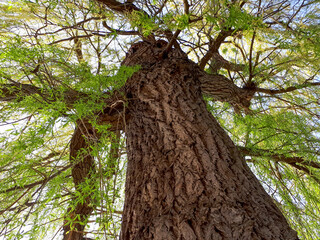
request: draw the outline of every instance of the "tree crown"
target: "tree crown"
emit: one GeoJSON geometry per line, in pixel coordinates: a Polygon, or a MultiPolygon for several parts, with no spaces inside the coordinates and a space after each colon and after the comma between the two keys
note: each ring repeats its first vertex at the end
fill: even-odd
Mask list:
{"type": "Polygon", "coordinates": [[[208,108],[233,139],[255,173],[303,239],[314,239],[319,237],[319,185],[320,181],[319,142],[319,86],[320,42],[319,1],[214,1],[174,0],[149,1],[145,0],[127,1],[104,0],[88,1],[66,1],[23,0],[0,3],[2,18],[0,36],[0,90],[2,130],[1,134],[0,235],[9,238],[28,236],[32,239],[38,239],[50,232],[54,236],[59,234],[64,221],[80,221],[82,225],[87,225],[87,232],[98,238],[117,238],[120,224],[126,162],[124,133],[125,127],[127,99],[122,90],[127,79],[144,66],[125,66],[121,64],[132,44],[141,41],[154,42],[165,39],[164,55],[173,48],[181,50],[204,71],[200,73],[201,88],[208,108]],[[75,187],[73,181],[72,168],[87,155],[92,155],[97,171],[93,171],[75,187]],[[95,206],[91,217],[85,220],[69,215],[79,203],[84,203],[89,195],[93,199],[90,204],[95,206]],[[72,134],[76,125],[82,127],[82,135],[86,135],[85,142],[73,157],[69,150],[72,134]]]}

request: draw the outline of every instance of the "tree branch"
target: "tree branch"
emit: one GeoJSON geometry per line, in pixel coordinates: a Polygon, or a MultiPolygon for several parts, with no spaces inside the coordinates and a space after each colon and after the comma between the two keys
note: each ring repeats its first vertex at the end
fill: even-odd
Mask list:
{"type": "Polygon", "coordinates": [[[83,201],[76,201],[75,207],[71,203],[64,221],[63,230],[63,240],[76,239],[82,239],[84,234],[85,223],[94,209],[95,205],[93,196],[93,192],[96,190],[95,179],[96,168],[91,147],[97,139],[96,133],[91,125],[88,125],[80,120],[78,120],[77,125],[71,140],[70,147],[70,163],[72,167],[72,176],[76,191],[80,193],[83,198],[83,201]],[[86,186],[81,185],[85,183],[92,187],[92,192],[87,192],[83,189],[87,189],[86,186]]]}
{"type": "MultiPolygon", "coordinates": [[[[11,101],[18,100],[21,98],[32,95],[37,94],[47,101],[52,102],[58,100],[52,98],[52,94],[46,90],[43,89],[29,84],[13,83],[11,84],[1,84],[0,87],[0,101],[11,101]]],[[[56,93],[60,92],[60,96],[58,93],[57,95],[61,97],[69,108],[72,108],[73,104],[80,99],[87,96],[86,94],[82,93],[79,92],[72,89],[69,89],[63,92],[60,91],[61,90],[53,90],[55,89],[51,90],[56,93]]]]}
{"type": "Polygon", "coordinates": [[[109,34],[113,34],[114,33],[118,35],[139,35],[139,32],[137,31],[125,31],[111,28],[111,27],[107,25],[106,21],[102,21],[102,25],[112,33],[109,34]]]}
{"type": "Polygon", "coordinates": [[[121,3],[117,1],[113,0],[96,0],[96,1],[101,3],[105,5],[109,8],[114,11],[116,11],[122,14],[135,11],[144,12],[145,14],[145,12],[137,7],[131,2],[121,3]]]}
{"type": "Polygon", "coordinates": [[[256,87],[254,90],[257,92],[265,93],[271,95],[279,94],[284,93],[290,92],[301,89],[306,88],[312,86],[320,86],[320,82],[313,82],[311,83],[307,83],[299,85],[293,86],[283,89],[268,89],[256,87]]]}
{"type": "Polygon", "coordinates": [[[210,74],[203,72],[200,75],[199,79],[201,83],[201,87],[203,94],[207,95],[214,98],[215,100],[223,102],[227,102],[238,109],[238,108],[245,109],[245,111],[249,111],[250,102],[255,92],[250,89],[240,88],[234,84],[231,80],[222,75],[216,74],[210,74]]]}
{"type": "Polygon", "coordinates": [[[300,157],[288,157],[282,154],[274,154],[268,150],[260,149],[251,149],[239,146],[238,147],[239,151],[244,155],[254,156],[259,157],[265,157],[269,158],[275,162],[282,162],[288,164],[293,167],[307,174],[312,178],[318,183],[320,184],[320,179],[313,174],[311,169],[310,168],[310,167],[318,169],[320,169],[320,164],[316,162],[312,161],[305,160],[304,158],[300,157]]]}
{"type": "MultiPolygon", "coordinates": [[[[33,205],[42,203],[47,204],[47,201],[46,200],[42,201],[37,201],[29,202],[30,199],[27,199],[27,201],[23,203],[18,205],[18,206],[5,209],[6,210],[0,210],[0,214],[4,214],[2,213],[9,211],[13,211],[17,209],[19,209],[19,211],[23,210],[24,206],[26,208],[33,206],[33,205]]],[[[65,194],[64,194],[60,196],[60,195],[56,197],[55,196],[52,200],[60,199],[69,195],[71,194],[69,193],[65,194]]]]}
{"type": "MultiPolygon", "coordinates": [[[[67,38],[57,40],[48,44],[49,45],[51,45],[66,41],[69,41],[81,38],[88,38],[94,36],[94,34],[88,34],[86,35],[74,36],[67,38]]],[[[102,35],[100,36],[104,36],[106,35],[102,35]]]]}
{"type": "Polygon", "coordinates": [[[34,182],[35,183],[28,184],[21,186],[15,186],[5,190],[0,191],[0,195],[2,193],[7,193],[12,191],[30,188],[37,186],[37,185],[46,183],[62,173],[71,167],[71,165],[70,164],[53,174],[49,177],[45,179],[34,182]]]}
{"type": "MultiPolygon", "coordinates": [[[[123,15],[137,11],[149,17],[150,19],[150,16],[143,10],[135,6],[132,2],[133,1],[128,1],[124,3],[121,3],[115,0],[95,0],[105,5],[112,10],[118,12],[123,15]]],[[[155,41],[155,36],[152,34],[146,37],[141,34],[141,37],[145,40],[149,40],[153,42],[155,41]]]]}
{"type": "MultiPolygon", "coordinates": [[[[172,37],[166,47],[164,51],[162,52],[165,54],[167,54],[170,49],[171,49],[172,45],[176,45],[174,44],[178,42],[176,40],[181,31],[179,28],[172,37]]],[[[180,47],[179,48],[180,50],[180,47]]]]}
{"type": "MultiPolygon", "coordinates": [[[[88,97],[86,94],[70,89],[60,93],[60,94],[56,94],[56,98],[52,98],[52,95],[47,91],[41,88],[28,84],[14,83],[12,84],[4,84],[0,85],[0,101],[11,101],[18,100],[21,98],[35,94],[38,94],[42,97],[48,102],[59,101],[63,100],[68,108],[71,109],[73,108],[75,103],[81,99],[88,97]],[[57,98],[61,97],[61,99],[57,98]]],[[[103,111],[97,113],[98,119],[99,124],[109,124],[110,126],[109,130],[111,131],[120,130],[124,128],[125,124],[125,119],[129,117],[125,113],[125,98],[122,93],[122,90],[121,90],[110,93],[106,93],[104,101],[106,106],[103,111]]],[[[56,90],[52,89],[57,93],[61,90],[56,90]]]]}
{"type": "Polygon", "coordinates": [[[35,86],[27,84],[15,83],[11,84],[1,84],[0,87],[0,101],[12,101],[20,97],[23,97],[28,96],[34,94],[40,94],[42,93],[41,89],[35,86]]]}
{"type": "Polygon", "coordinates": [[[212,59],[211,57],[212,64],[210,64],[210,69],[211,67],[212,72],[216,72],[221,68],[228,69],[226,70],[233,71],[242,71],[245,69],[245,65],[243,64],[237,64],[230,62],[222,57],[218,52],[214,53],[213,54],[212,59]]]}
{"type": "Polygon", "coordinates": [[[218,50],[225,39],[226,38],[229,36],[231,36],[234,31],[235,30],[222,30],[214,41],[210,43],[208,51],[200,61],[199,65],[202,70],[204,69],[206,65],[212,57],[213,57],[214,53],[218,53],[218,50]]]}
{"type": "Polygon", "coordinates": [[[184,6],[184,11],[187,16],[189,14],[189,10],[190,4],[189,6],[188,0],[183,0],[184,6]]]}
{"type": "Polygon", "coordinates": [[[282,154],[274,154],[268,150],[260,149],[252,149],[244,147],[238,146],[238,148],[243,155],[246,155],[260,157],[267,157],[271,159],[276,162],[283,162],[289,164],[293,166],[300,166],[296,164],[298,164],[319,169],[320,169],[320,164],[316,162],[312,161],[309,161],[301,157],[288,157],[282,154]]]}
{"type": "Polygon", "coordinates": [[[105,99],[106,107],[101,112],[97,113],[98,119],[98,124],[108,124],[109,126],[108,130],[112,131],[123,130],[125,129],[126,120],[129,118],[129,114],[126,113],[126,98],[122,95],[123,90],[121,89],[118,91],[113,92],[111,96],[105,99]]]}

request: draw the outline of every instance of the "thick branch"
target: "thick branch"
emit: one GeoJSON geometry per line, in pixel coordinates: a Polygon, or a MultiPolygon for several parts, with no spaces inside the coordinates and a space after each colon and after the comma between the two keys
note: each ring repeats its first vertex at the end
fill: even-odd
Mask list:
{"type": "Polygon", "coordinates": [[[247,88],[242,88],[238,87],[230,80],[223,75],[215,74],[209,74],[204,72],[200,74],[201,87],[204,94],[214,98],[215,100],[223,102],[229,102],[232,106],[245,109],[246,111],[249,108],[251,99],[256,92],[267,93],[265,94],[273,95],[290,92],[301,89],[306,88],[313,86],[320,86],[320,82],[307,83],[295,86],[292,86],[285,89],[266,89],[257,87],[247,88]]]}
{"type": "Polygon", "coordinates": [[[232,30],[222,30],[218,35],[216,39],[211,43],[210,43],[208,52],[205,55],[201,60],[199,64],[200,68],[203,69],[204,69],[206,65],[212,57],[213,57],[214,53],[218,53],[218,50],[225,39],[226,38],[231,35],[234,31],[232,30]]]}
{"type": "Polygon", "coordinates": [[[76,54],[78,61],[78,62],[82,62],[84,58],[83,59],[82,44],[81,39],[80,41],[78,37],[77,36],[74,40],[75,46],[74,45],[74,50],[76,54]]]}
{"type": "MultiPolygon", "coordinates": [[[[64,234],[64,240],[84,240],[84,231],[87,221],[97,204],[94,199],[93,192],[97,190],[96,183],[95,172],[96,174],[96,167],[92,153],[92,146],[100,137],[91,124],[84,120],[78,120],[76,129],[71,140],[70,149],[70,159],[72,166],[72,176],[76,191],[80,192],[84,200],[76,201],[76,206],[70,206],[67,215],[65,216],[65,220],[63,228],[64,234]],[[91,192],[86,192],[83,187],[87,188],[83,184],[91,186],[91,192]],[[67,219],[72,219],[71,221],[67,219]]],[[[116,167],[115,162],[119,157],[120,131],[116,130],[115,137],[111,139],[111,149],[108,164],[109,170],[107,179],[111,178],[116,171],[116,167]]],[[[100,174],[104,174],[101,171],[100,174]]]]}
{"type": "Polygon", "coordinates": [[[0,87],[0,101],[12,101],[20,97],[28,96],[34,94],[40,94],[42,93],[41,89],[32,85],[26,84],[1,84],[0,87]]]}
{"type": "Polygon", "coordinates": [[[122,93],[122,89],[118,90],[120,91],[114,91],[110,97],[105,99],[106,107],[105,109],[97,114],[98,118],[98,123],[101,124],[109,125],[109,126],[108,130],[113,131],[124,130],[126,121],[129,117],[129,116],[126,112],[126,99],[123,95],[122,93]]]}
{"type": "Polygon", "coordinates": [[[184,11],[187,16],[189,14],[189,10],[190,4],[189,6],[188,0],[183,0],[184,6],[184,11]]]}
{"type": "MultiPolygon", "coordinates": [[[[52,102],[50,101],[55,101],[58,99],[52,99],[52,94],[46,90],[29,84],[14,83],[12,84],[1,84],[0,87],[0,101],[13,101],[24,97],[29,96],[36,94],[40,95],[42,97],[47,101],[52,102]]],[[[70,107],[77,101],[82,98],[86,96],[86,94],[75,91],[75,90],[70,89],[61,93],[60,95],[64,100],[67,106],[70,107]]],[[[52,90],[52,92],[59,93],[60,90],[52,90]]]]}
{"type": "Polygon", "coordinates": [[[213,73],[214,72],[215,72],[221,68],[228,69],[226,70],[233,71],[243,71],[245,67],[245,65],[243,64],[237,64],[230,62],[225,59],[217,52],[215,53],[214,53],[211,59],[211,62],[210,67],[213,73]]]}
{"type": "Polygon", "coordinates": [[[95,133],[90,125],[86,126],[82,121],[78,121],[70,145],[70,161],[72,165],[72,176],[76,191],[80,192],[84,199],[80,201],[76,201],[76,206],[70,206],[64,223],[63,230],[64,240],[81,240],[83,239],[85,224],[94,208],[93,192],[84,192],[84,188],[89,189],[81,184],[90,185],[95,191],[95,180],[94,175],[96,170],[95,169],[94,157],[91,153],[91,143],[96,139],[95,133]]]}
{"type": "Polygon", "coordinates": [[[216,74],[210,74],[203,72],[200,75],[201,88],[203,93],[204,94],[214,98],[215,100],[223,102],[228,102],[233,106],[238,108],[242,108],[249,111],[250,101],[254,93],[254,90],[248,89],[240,88],[234,84],[231,80],[222,75],[216,74]]]}
{"type": "MultiPolygon", "coordinates": [[[[70,89],[58,94],[60,90],[52,90],[55,94],[55,98],[53,98],[51,93],[41,88],[32,85],[26,84],[15,83],[13,84],[4,84],[0,85],[0,101],[13,101],[18,100],[24,97],[33,95],[38,94],[48,102],[59,101],[63,100],[68,108],[72,109],[75,103],[81,99],[88,97],[86,94],[70,89]]],[[[128,117],[125,113],[125,99],[121,92],[123,91],[121,90],[110,93],[106,93],[104,102],[106,106],[104,110],[98,113],[97,112],[99,124],[110,124],[110,131],[120,130],[124,128],[125,123],[125,119],[128,117]]]]}
{"type": "Polygon", "coordinates": [[[176,45],[178,45],[179,47],[177,47],[175,48],[181,49],[180,46],[179,46],[177,42],[177,38],[181,31],[179,28],[172,37],[166,47],[163,52],[163,54],[167,54],[170,49],[171,49],[172,45],[178,46],[176,45]]]}
{"type": "Polygon", "coordinates": [[[143,12],[142,10],[137,7],[132,3],[131,2],[121,3],[117,1],[113,0],[96,0],[96,1],[104,4],[109,8],[114,11],[116,11],[123,14],[126,13],[128,13],[134,11],[139,11],[143,12]]]}
{"type": "Polygon", "coordinates": [[[116,130],[114,136],[111,136],[110,141],[111,141],[109,155],[107,161],[108,168],[108,172],[104,174],[106,175],[108,180],[112,178],[112,176],[116,174],[117,172],[117,162],[121,156],[120,151],[120,146],[121,134],[119,130],[116,130]]]}

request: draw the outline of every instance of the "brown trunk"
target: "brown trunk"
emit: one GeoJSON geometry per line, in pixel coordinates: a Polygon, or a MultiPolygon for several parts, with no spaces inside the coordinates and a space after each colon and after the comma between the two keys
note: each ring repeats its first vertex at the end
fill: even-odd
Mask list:
{"type": "Polygon", "coordinates": [[[86,184],[90,184],[91,186],[95,186],[95,179],[91,176],[95,171],[94,157],[90,153],[90,144],[94,139],[94,133],[91,126],[88,126],[79,120],[71,141],[70,146],[70,160],[73,165],[72,170],[72,176],[76,191],[83,193],[84,198],[84,202],[78,202],[74,205],[69,208],[63,228],[63,240],[81,240],[85,239],[84,234],[85,223],[93,210],[93,205],[92,193],[87,193],[82,190],[81,184],[88,180],[86,184]]]}
{"type": "Polygon", "coordinates": [[[186,58],[185,54],[175,49],[164,55],[162,53],[165,43],[159,41],[156,46],[146,43],[135,43],[123,64],[128,65],[140,64],[143,68],[127,81],[126,92],[129,102],[128,108],[130,115],[126,128],[128,162],[125,203],[121,235],[121,239],[161,239],[165,240],[188,239],[228,239],[232,240],[245,239],[282,239],[298,239],[295,231],[290,228],[286,220],[242,159],[234,144],[211,114],[207,111],[205,103],[201,96],[200,83],[196,73],[200,71],[197,66],[186,58]]]}

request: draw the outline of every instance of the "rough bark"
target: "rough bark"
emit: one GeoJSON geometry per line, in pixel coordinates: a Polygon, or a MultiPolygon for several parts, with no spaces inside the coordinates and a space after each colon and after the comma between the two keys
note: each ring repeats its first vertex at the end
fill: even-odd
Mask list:
{"type": "Polygon", "coordinates": [[[291,229],[280,211],[247,166],[233,143],[211,114],[207,110],[202,95],[199,78],[199,69],[195,64],[187,59],[186,55],[177,49],[173,49],[163,56],[162,52],[166,44],[159,42],[155,45],[143,42],[134,45],[123,63],[127,65],[141,64],[142,69],[131,77],[126,84],[126,94],[129,101],[128,109],[130,114],[126,127],[128,161],[125,204],[121,234],[121,239],[161,239],[165,240],[176,239],[245,239],[276,239],[287,240],[298,239],[295,231],[291,229]]]}
{"type": "Polygon", "coordinates": [[[255,89],[245,88],[241,88],[237,86],[230,80],[224,76],[219,74],[210,74],[203,72],[198,69],[199,73],[198,72],[198,77],[200,82],[201,88],[202,93],[207,96],[213,97],[216,101],[227,102],[231,105],[237,110],[244,109],[244,111],[249,112],[250,102],[252,98],[255,93],[255,89]]]}
{"type": "Polygon", "coordinates": [[[84,240],[84,229],[86,224],[80,224],[86,222],[93,210],[94,202],[92,195],[84,192],[81,187],[81,184],[88,180],[94,187],[95,180],[92,176],[95,172],[95,168],[94,157],[90,153],[90,143],[95,140],[93,130],[91,126],[85,124],[84,122],[78,121],[77,126],[72,137],[70,145],[70,161],[73,166],[72,169],[72,176],[76,191],[78,191],[86,195],[83,202],[77,202],[75,206],[72,206],[68,209],[66,219],[64,223],[63,230],[63,240],[84,240]],[[71,221],[67,220],[71,218],[71,221]]]}

